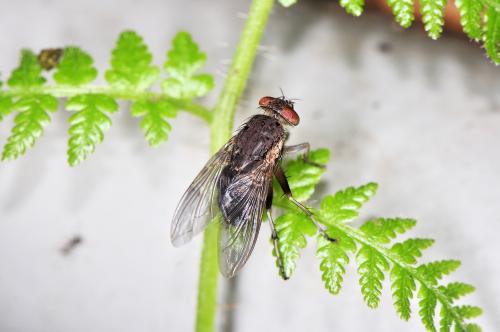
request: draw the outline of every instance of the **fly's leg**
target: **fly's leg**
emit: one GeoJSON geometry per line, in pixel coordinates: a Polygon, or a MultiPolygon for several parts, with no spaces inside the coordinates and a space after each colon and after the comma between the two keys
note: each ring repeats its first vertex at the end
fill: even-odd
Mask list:
{"type": "Polygon", "coordinates": [[[286,275],[284,267],[283,260],[280,253],[278,245],[278,236],[275,228],[274,221],[272,217],[272,210],[268,208],[267,213],[269,223],[271,230],[271,235],[278,263],[280,273],[281,277],[285,280],[289,280],[289,276],[286,275]]]}
{"type": "Polygon", "coordinates": [[[326,231],[325,227],[317,222],[314,218],[313,214],[302,204],[294,198],[292,194],[286,177],[282,168],[278,165],[275,170],[275,175],[280,185],[288,199],[307,215],[316,227],[321,234],[328,240],[332,242],[336,242],[336,239],[329,236],[326,231]]]}
{"type": "Polygon", "coordinates": [[[268,219],[269,224],[271,229],[271,239],[272,239],[278,263],[279,271],[281,276],[284,280],[288,280],[289,278],[285,273],[283,261],[279,250],[278,243],[278,237],[272,216],[272,205],[273,193],[272,182],[269,187],[266,202],[266,211],[268,219]]]}
{"type": "Polygon", "coordinates": [[[297,145],[285,146],[284,149],[284,153],[287,154],[295,154],[293,153],[308,154],[310,151],[310,144],[306,142],[305,143],[295,144],[297,145]]]}
{"type": "Polygon", "coordinates": [[[317,163],[316,163],[310,160],[308,156],[309,156],[310,148],[310,144],[306,142],[307,143],[303,143],[295,145],[289,146],[285,146],[283,152],[286,156],[286,154],[300,154],[302,157],[304,162],[313,166],[320,168],[324,168],[327,166],[317,163]]]}

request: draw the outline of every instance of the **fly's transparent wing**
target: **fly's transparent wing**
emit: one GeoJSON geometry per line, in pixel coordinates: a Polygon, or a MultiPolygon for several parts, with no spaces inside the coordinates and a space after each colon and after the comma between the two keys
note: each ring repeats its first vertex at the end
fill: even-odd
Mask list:
{"type": "Polygon", "coordinates": [[[176,209],[171,226],[171,241],[174,246],[179,246],[184,244],[191,240],[193,236],[201,232],[210,221],[214,219],[218,211],[217,203],[217,185],[222,169],[226,166],[229,161],[232,144],[232,139],[212,157],[190,185],[182,197],[176,209]]]}
{"type": "Polygon", "coordinates": [[[221,273],[226,277],[231,278],[241,269],[248,259],[254,247],[259,231],[270,181],[272,180],[272,166],[265,163],[257,167],[249,173],[243,174],[234,178],[220,198],[222,212],[223,216],[219,233],[219,265],[221,273]]]}

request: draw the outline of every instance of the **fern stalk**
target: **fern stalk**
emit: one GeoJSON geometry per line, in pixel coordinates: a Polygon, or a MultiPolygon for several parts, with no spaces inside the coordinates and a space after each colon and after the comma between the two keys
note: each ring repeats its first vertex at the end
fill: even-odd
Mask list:
{"type": "Polygon", "coordinates": [[[212,114],[208,109],[201,105],[188,100],[175,100],[168,97],[164,92],[140,91],[136,89],[131,89],[115,88],[108,86],[87,85],[75,87],[76,86],[52,85],[47,85],[29,89],[31,90],[13,88],[8,90],[2,91],[2,95],[19,97],[21,96],[30,95],[34,93],[39,94],[48,94],[60,98],[69,98],[77,95],[89,93],[106,95],[113,98],[132,101],[147,100],[153,100],[158,101],[167,100],[175,105],[181,110],[199,117],[209,123],[212,121],[212,114]]]}
{"type": "MultiPolygon", "coordinates": [[[[213,113],[213,120],[211,124],[211,152],[215,153],[230,137],[232,133],[234,116],[237,104],[245,88],[256,54],[257,50],[270,14],[274,0],[253,0],[250,9],[231,67],[213,113]]],[[[217,301],[218,268],[217,253],[217,239],[218,227],[216,223],[212,223],[204,232],[204,236],[200,267],[196,321],[196,332],[203,332],[214,331],[217,301]]]]}

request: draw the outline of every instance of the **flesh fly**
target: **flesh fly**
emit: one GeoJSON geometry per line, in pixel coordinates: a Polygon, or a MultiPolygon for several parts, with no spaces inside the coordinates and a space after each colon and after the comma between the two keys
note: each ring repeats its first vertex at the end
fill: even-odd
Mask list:
{"type": "Polygon", "coordinates": [[[299,125],[300,119],[294,108],[294,103],[283,96],[278,98],[266,96],[259,99],[259,108],[264,112],[250,118],[226,144],[210,159],[185,192],[176,209],[171,227],[171,240],[174,246],[180,246],[191,240],[193,236],[199,233],[213,220],[220,220],[218,246],[220,271],[226,277],[232,277],[237,274],[247,261],[256,243],[264,212],[267,212],[274,248],[277,255],[281,277],[288,279],[284,271],[282,258],[278,249],[278,237],[275,229],[271,211],[273,195],[272,179],[274,175],[287,197],[309,217],[323,234],[329,239],[322,227],[314,221],[310,212],[300,203],[294,199],[281,164],[282,157],[287,154],[302,153],[306,162],[310,147],[308,142],[292,146],[283,146],[287,136],[287,127],[299,125]]]}

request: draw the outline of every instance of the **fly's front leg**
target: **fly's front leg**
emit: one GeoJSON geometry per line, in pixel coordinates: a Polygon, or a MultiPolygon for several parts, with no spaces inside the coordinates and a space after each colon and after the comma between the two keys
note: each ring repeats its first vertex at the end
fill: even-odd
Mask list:
{"type": "Polygon", "coordinates": [[[268,217],[268,221],[271,229],[271,236],[273,243],[278,263],[279,269],[280,274],[284,280],[288,280],[289,276],[286,275],[282,258],[279,250],[278,241],[278,237],[272,216],[272,206],[273,192],[272,181],[268,190],[266,202],[266,212],[268,217]]]}
{"type": "Polygon", "coordinates": [[[326,229],[314,219],[313,214],[302,204],[293,197],[292,193],[290,188],[285,174],[283,170],[279,164],[275,170],[275,175],[279,184],[290,201],[294,204],[307,215],[317,228],[320,233],[329,241],[336,242],[336,238],[332,238],[326,233],[326,229]]]}
{"type": "Polygon", "coordinates": [[[325,168],[326,166],[309,160],[310,144],[306,142],[307,143],[303,143],[295,145],[289,146],[285,146],[283,152],[286,156],[286,154],[300,154],[302,157],[305,163],[309,164],[313,166],[321,168],[325,168]]]}

